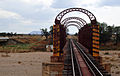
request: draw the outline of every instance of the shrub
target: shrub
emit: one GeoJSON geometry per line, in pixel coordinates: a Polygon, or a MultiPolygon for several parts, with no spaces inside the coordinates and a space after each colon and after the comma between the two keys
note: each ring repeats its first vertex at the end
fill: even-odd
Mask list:
{"type": "Polygon", "coordinates": [[[103,54],[105,55],[109,55],[109,53],[107,52],[105,53],[103,54]]]}

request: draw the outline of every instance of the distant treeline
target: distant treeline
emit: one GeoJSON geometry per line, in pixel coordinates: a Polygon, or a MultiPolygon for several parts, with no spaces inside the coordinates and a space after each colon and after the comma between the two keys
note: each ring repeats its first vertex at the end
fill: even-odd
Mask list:
{"type": "MultiPolygon", "coordinates": [[[[116,46],[119,41],[120,43],[120,26],[111,25],[113,26],[111,26],[106,23],[105,22],[101,23],[98,22],[98,25],[100,25],[100,45],[101,43],[106,44],[108,42],[113,42],[116,46]]],[[[11,32],[12,33],[8,33],[2,32],[4,33],[0,33],[0,36],[9,36],[7,37],[15,36],[19,36],[17,35],[21,36],[28,35],[32,35],[30,34],[19,34],[11,32]]],[[[47,36],[51,34],[52,36],[53,34],[53,25],[52,27],[51,25],[50,30],[48,33],[47,28],[43,29],[39,29],[42,31],[42,35],[46,36],[47,39],[47,36]]],[[[87,25],[92,25],[90,23],[87,25]]],[[[75,35],[77,35],[76,33],[75,35]]]]}
{"type": "MultiPolygon", "coordinates": [[[[19,34],[11,32],[12,33],[7,32],[9,33],[3,32],[1,34],[0,32],[0,36],[3,37],[7,36],[8,37],[17,36],[21,36],[32,35],[30,34],[19,34]]],[[[35,35],[34,33],[33,35],[35,35]]]]}
{"type": "Polygon", "coordinates": [[[116,26],[114,25],[110,26],[106,23],[102,22],[104,23],[98,23],[100,26],[100,43],[102,43],[106,44],[108,42],[113,42],[116,46],[119,41],[120,43],[120,26],[116,26]]]}
{"type": "Polygon", "coordinates": [[[11,37],[12,36],[16,36],[18,34],[16,33],[12,33],[14,32],[9,33],[4,32],[0,33],[0,36],[7,36],[11,37]]]}

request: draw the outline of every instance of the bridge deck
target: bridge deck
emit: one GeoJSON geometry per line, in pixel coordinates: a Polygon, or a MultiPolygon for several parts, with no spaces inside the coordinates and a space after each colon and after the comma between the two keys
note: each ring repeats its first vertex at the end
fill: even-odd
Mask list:
{"type": "Polygon", "coordinates": [[[76,42],[72,40],[71,40],[67,41],[67,42],[64,48],[64,66],[63,75],[66,76],[112,76],[106,71],[105,70],[94,58],[90,55],[88,50],[79,43],[76,42]]]}

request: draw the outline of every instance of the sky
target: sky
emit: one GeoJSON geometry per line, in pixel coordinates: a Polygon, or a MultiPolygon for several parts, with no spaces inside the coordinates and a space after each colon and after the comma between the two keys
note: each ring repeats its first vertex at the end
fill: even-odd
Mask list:
{"type": "MultiPolygon", "coordinates": [[[[112,26],[113,24],[116,26],[120,26],[120,0],[0,0],[0,32],[11,32],[24,33],[26,34],[31,32],[32,31],[40,31],[41,28],[48,28],[54,24],[55,17],[62,11],[68,8],[76,7],[78,8],[82,8],[86,9],[90,11],[94,14],[97,19],[98,22],[106,22],[107,24],[112,26]]],[[[63,19],[69,16],[74,16],[81,17],[87,21],[89,24],[89,18],[85,15],[81,13],[77,12],[72,12],[74,13],[67,14],[63,19]]],[[[76,27],[72,26],[71,26],[67,28],[69,28],[69,33],[74,33],[77,31],[78,31],[76,27]]]]}

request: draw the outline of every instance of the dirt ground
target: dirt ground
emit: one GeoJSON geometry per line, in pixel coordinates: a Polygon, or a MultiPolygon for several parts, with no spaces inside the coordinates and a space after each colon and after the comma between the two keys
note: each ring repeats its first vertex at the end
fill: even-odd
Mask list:
{"type": "Polygon", "coordinates": [[[42,76],[42,62],[49,62],[50,60],[50,56],[53,54],[50,52],[31,52],[29,53],[9,53],[7,57],[3,56],[5,55],[4,53],[0,53],[0,76],[42,76]]]}
{"type": "MultiPolygon", "coordinates": [[[[45,62],[50,62],[50,56],[53,54],[50,52],[31,52],[29,53],[9,53],[7,57],[6,58],[6,54],[4,53],[0,53],[0,76],[42,76],[42,63],[45,62]]],[[[111,69],[111,71],[110,72],[112,76],[120,76],[120,57],[117,55],[120,54],[120,51],[100,51],[100,55],[103,59],[102,60],[103,63],[110,63],[111,69]]]]}
{"type": "Polygon", "coordinates": [[[110,63],[111,71],[110,72],[112,76],[120,76],[120,51],[116,51],[118,50],[114,51],[110,50],[111,51],[100,51],[100,56],[102,57],[102,61],[103,65],[105,63],[110,63]],[[119,54],[119,55],[118,56],[118,54],[119,54]]]}

